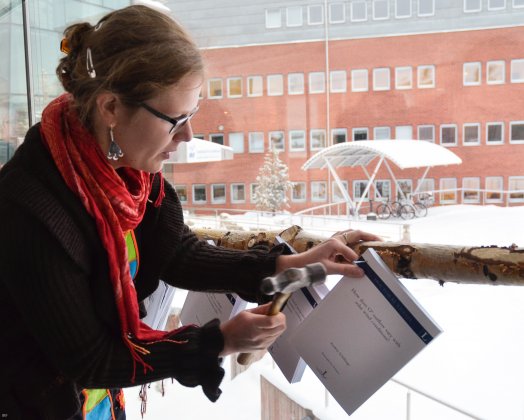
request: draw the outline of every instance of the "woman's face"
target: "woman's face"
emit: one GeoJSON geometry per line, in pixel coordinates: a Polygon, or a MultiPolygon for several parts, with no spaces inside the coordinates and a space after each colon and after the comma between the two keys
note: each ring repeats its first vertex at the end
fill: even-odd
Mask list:
{"type": "Polygon", "coordinates": [[[144,102],[151,110],[141,107],[131,113],[127,112],[118,113],[116,124],[113,130],[115,140],[125,155],[116,161],[110,160],[110,162],[115,169],[126,166],[139,170],[154,173],[161,170],[163,161],[169,158],[169,154],[176,151],[180,142],[192,140],[193,134],[190,121],[178,127],[170,133],[173,124],[155,115],[155,111],[173,119],[178,119],[194,112],[197,107],[202,81],[202,75],[188,75],[175,85],[155,97],[144,102]]]}

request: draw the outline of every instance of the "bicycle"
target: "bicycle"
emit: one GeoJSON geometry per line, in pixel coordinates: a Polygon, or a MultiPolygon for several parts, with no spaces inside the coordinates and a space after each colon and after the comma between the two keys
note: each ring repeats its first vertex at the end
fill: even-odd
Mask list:
{"type": "Polygon", "coordinates": [[[389,198],[386,202],[379,205],[376,210],[376,213],[379,219],[384,220],[389,219],[390,216],[393,215],[393,217],[399,217],[405,220],[408,220],[414,218],[416,213],[415,207],[410,204],[404,204],[400,202],[396,201],[390,203],[389,198]]]}

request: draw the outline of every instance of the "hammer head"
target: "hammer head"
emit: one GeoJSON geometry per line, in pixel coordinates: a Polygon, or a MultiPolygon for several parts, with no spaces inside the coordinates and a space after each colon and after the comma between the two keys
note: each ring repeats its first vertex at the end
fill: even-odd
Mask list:
{"type": "Polygon", "coordinates": [[[261,292],[267,295],[272,295],[278,292],[283,293],[291,293],[304,287],[308,287],[314,284],[325,280],[327,273],[323,263],[313,263],[301,268],[289,268],[274,276],[264,278],[261,283],[261,292]]]}

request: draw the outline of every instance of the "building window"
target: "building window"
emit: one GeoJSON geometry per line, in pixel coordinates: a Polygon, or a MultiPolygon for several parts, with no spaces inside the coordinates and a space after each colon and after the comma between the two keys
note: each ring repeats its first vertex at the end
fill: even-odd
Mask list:
{"type": "Polygon", "coordinates": [[[486,125],[486,144],[500,144],[504,143],[504,123],[498,122],[488,122],[486,125]]]}
{"type": "Polygon", "coordinates": [[[229,145],[233,150],[234,153],[243,153],[244,151],[244,134],[241,132],[236,132],[234,133],[229,133],[229,145]]]}
{"type": "Polygon", "coordinates": [[[503,177],[486,177],[485,182],[485,188],[486,192],[485,195],[485,203],[498,203],[503,202],[503,177]]]}
{"type": "Polygon", "coordinates": [[[413,84],[412,81],[412,67],[395,67],[395,89],[411,89],[413,84]]]}
{"type": "Polygon", "coordinates": [[[520,176],[510,176],[508,179],[509,201],[514,203],[517,202],[524,202],[524,177],[520,176]]]}
{"type": "Polygon", "coordinates": [[[471,123],[469,124],[463,124],[463,145],[480,145],[480,124],[476,123],[471,123]]]}
{"type": "Polygon", "coordinates": [[[431,65],[425,65],[423,66],[418,66],[417,71],[417,84],[418,88],[431,88],[435,87],[435,66],[431,65]]]}
{"type": "Polygon", "coordinates": [[[224,135],[222,134],[210,134],[210,141],[217,144],[224,145],[224,135]]]}
{"type": "Polygon", "coordinates": [[[302,6],[295,6],[291,7],[287,7],[286,10],[286,25],[289,27],[295,27],[302,26],[303,24],[303,13],[302,6]]]}
{"type": "Polygon", "coordinates": [[[420,194],[425,192],[429,193],[433,193],[435,189],[435,183],[434,179],[430,178],[426,178],[422,180],[420,178],[417,183],[417,193],[420,194]]]}
{"type": "Polygon", "coordinates": [[[279,96],[283,95],[284,90],[283,81],[283,75],[279,74],[275,74],[271,75],[268,75],[267,78],[268,96],[279,96]]]}
{"type": "Polygon", "coordinates": [[[373,0],[373,19],[376,20],[381,20],[388,19],[389,17],[389,0],[373,0]]]}
{"type": "Polygon", "coordinates": [[[396,0],[395,3],[395,17],[398,18],[407,18],[411,17],[412,13],[412,11],[411,0],[396,0]]]}
{"type": "Polygon", "coordinates": [[[453,124],[444,124],[446,125],[441,125],[440,129],[440,133],[441,145],[446,146],[453,146],[457,145],[457,126],[453,124]]]}
{"type": "Polygon", "coordinates": [[[206,185],[204,184],[193,184],[192,187],[193,203],[196,204],[202,204],[207,202],[206,191],[206,185]]]}
{"type": "Polygon", "coordinates": [[[351,70],[351,84],[353,92],[359,92],[368,91],[368,69],[360,69],[358,70],[351,70]]]}
{"type": "Polygon", "coordinates": [[[350,3],[351,9],[351,21],[354,22],[362,22],[367,20],[367,2],[365,1],[354,1],[350,3]]]}
{"type": "Polygon", "coordinates": [[[292,130],[290,131],[289,132],[289,142],[290,148],[289,146],[290,151],[304,151],[306,147],[305,146],[306,142],[305,137],[305,131],[301,130],[292,130]]]}
{"type": "Polygon", "coordinates": [[[226,202],[226,195],[225,184],[213,184],[211,185],[212,197],[212,203],[215,204],[222,204],[226,202]]]}
{"type": "Polygon", "coordinates": [[[284,132],[282,131],[273,131],[269,133],[270,149],[271,150],[284,151],[285,149],[284,132]]]}
{"type": "Polygon", "coordinates": [[[367,180],[357,180],[353,182],[353,197],[355,201],[363,201],[368,199],[369,192],[369,190],[365,197],[364,193],[368,184],[367,180]]]}
{"type": "Polygon", "coordinates": [[[375,192],[374,197],[375,200],[380,200],[382,201],[389,200],[391,196],[391,181],[389,180],[377,180],[374,184],[375,188],[375,192]]]}
{"type": "Polygon", "coordinates": [[[489,0],[488,3],[488,10],[502,10],[506,8],[506,0],[489,0]]]}
{"type": "Polygon", "coordinates": [[[433,16],[435,13],[435,0],[418,0],[418,16],[422,17],[427,16],[433,16]]]}
{"type": "Polygon", "coordinates": [[[247,78],[248,88],[248,96],[251,97],[255,97],[262,96],[263,92],[263,80],[262,76],[250,76],[247,78]]]}
{"type": "Polygon", "coordinates": [[[319,150],[326,147],[326,131],[323,129],[312,129],[310,133],[310,150],[319,150]]]}
{"type": "Polygon", "coordinates": [[[516,8],[524,8],[524,0],[513,0],[513,7],[516,8]]]}
{"type": "Polygon", "coordinates": [[[510,122],[510,143],[518,143],[516,144],[524,143],[524,121],[518,121],[514,122],[510,122]]]}
{"type": "Polygon", "coordinates": [[[368,128],[353,128],[352,131],[352,137],[353,141],[357,141],[368,140],[368,128]]]}
{"type": "Polygon", "coordinates": [[[197,138],[202,140],[206,139],[205,138],[204,134],[195,134],[194,133],[193,138],[197,138]]]}
{"type": "Polygon", "coordinates": [[[432,143],[436,142],[435,141],[435,127],[432,125],[419,125],[418,128],[418,139],[421,140],[428,141],[432,143]]]}
{"type": "Polygon", "coordinates": [[[487,63],[486,76],[486,80],[487,84],[501,84],[505,83],[505,61],[488,61],[487,63]]]}
{"type": "Polygon", "coordinates": [[[288,74],[288,94],[291,95],[303,94],[304,92],[304,74],[302,73],[292,73],[288,74]]]}
{"type": "Polygon", "coordinates": [[[390,140],[391,138],[391,131],[390,127],[385,126],[383,127],[375,127],[374,130],[374,139],[377,140],[390,140]]]}
{"type": "Polygon", "coordinates": [[[480,85],[481,81],[481,62],[472,62],[470,63],[464,63],[463,68],[463,86],[473,86],[480,85]]]}
{"type": "Polygon", "coordinates": [[[345,22],[345,4],[343,3],[330,3],[329,6],[329,22],[332,24],[341,23],[345,22]]]}
{"type": "Polygon", "coordinates": [[[308,9],[308,24],[311,25],[319,25],[324,23],[323,9],[323,5],[309,5],[307,11],[308,9]]]}
{"type": "Polygon", "coordinates": [[[400,179],[397,181],[398,185],[397,196],[397,200],[403,200],[408,198],[412,196],[411,195],[413,190],[413,181],[410,179],[400,179]]]}
{"type": "Polygon", "coordinates": [[[462,199],[463,203],[471,204],[480,202],[480,178],[476,177],[463,177],[462,194],[462,199]]]}
{"type": "Polygon", "coordinates": [[[174,187],[180,201],[183,204],[188,202],[187,186],[185,185],[175,185],[174,187]]]}
{"type": "Polygon", "coordinates": [[[457,178],[440,178],[440,204],[455,204],[457,201],[457,178]]]}
{"type": "Polygon", "coordinates": [[[512,60],[511,63],[511,82],[514,83],[524,83],[524,59],[519,59],[517,60],[512,60]]]}
{"type": "Polygon", "coordinates": [[[208,98],[211,99],[217,99],[222,98],[223,94],[222,79],[212,79],[208,80],[208,98]]]}
{"type": "Polygon", "coordinates": [[[309,93],[324,93],[325,91],[325,73],[323,72],[312,72],[310,73],[309,74],[309,93]]]}
{"type": "Polygon", "coordinates": [[[292,194],[291,198],[293,202],[302,202],[306,201],[306,183],[304,182],[294,182],[292,188],[292,194]]]}
{"type": "Polygon", "coordinates": [[[464,0],[464,9],[463,9],[465,13],[478,12],[482,10],[481,0],[464,0]]]}
{"type": "Polygon", "coordinates": [[[282,16],[281,9],[279,8],[275,8],[273,9],[266,9],[265,24],[266,28],[271,29],[276,28],[280,28],[282,25],[282,16]]]}
{"type": "Polygon", "coordinates": [[[332,144],[346,143],[347,139],[347,129],[343,128],[334,128],[336,129],[332,129],[332,144]]]}
{"type": "Polygon", "coordinates": [[[245,192],[245,184],[241,183],[234,183],[232,184],[231,185],[231,202],[234,203],[243,203],[246,201],[245,192]]]}
{"type": "Polygon", "coordinates": [[[249,148],[249,153],[264,153],[264,133],[262,132],[249,132],[248,136],[249,148]]]}
{"type": "Polygon", "coordinates": [[[330,74],[330,91],[336,93],[342,92],[346,92],[347,88],[347,76],[346,71],[331,71],[330,74]]]}
{"type": "Polygon", "coordinates": [[[390,89],[390,68],[374,68],[373,71],[373,89],[376,91],[384,91],[390,89]]]}
{"type": "Polygon", "coordinates": [[[396,126],[395,129],[396,135],[396,139],[401,140],[411,140],[413,137],[413,131],[412,126],[396,126]]]}
{"type": "Polygon", "coordinates": [[[323,202],[327,201],[327,183],[324,181],[312,181],[311,184],[311,201],[316,202],[323,202]]]}
{"type": "Polygon", "coordinates": [[[242,78],[238,77],[233,77],[235,78],[229,78],[227,79],[228,91],[228,97],[231,98],[238,98],[242,96],[242,78]]]}
{"type": "Polygon", "coordinates": [[[254,198],[258,187],[258,183],[251,183],[250,186],[250,202],[253,203],[255,202],[254,198]]]}
{"type": "MultiPolygon", "coordinates": [[[[332,183],[332,202],[344,202],[345,200],[343,193],[340,189],[338,184],[336,183],[332,183]]],[[[343,180],[342,179],[341,183],[344,190],[347,194],[348,188],[348,182],[343,180]]]]}

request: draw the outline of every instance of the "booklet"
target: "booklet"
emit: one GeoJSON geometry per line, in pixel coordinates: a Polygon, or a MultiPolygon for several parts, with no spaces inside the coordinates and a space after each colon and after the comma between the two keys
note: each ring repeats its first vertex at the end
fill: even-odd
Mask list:
{"type": "Polygon", "coordinates": [[[436,324],[384,263],[373,249],[368,249],[363,254],[359,266],[363,268],[365,276],[359,279],[343,278],[299,326],[291,335],[289,341],[344,410],[350,415],[418,353],[442,332],[441,328],[436,324]]]}
{"type": "Polygon", "coordinates": [[[180,314],[180,320],[183,325],[191,324],[202,325],[213,319],[217,318],[222,322],[226,321],[233,317],[246,308],[248,302],[244,300],[234,293],[213,293],[189,291],[180,314]]]}
{"type": "Polygon", "coordinates": [[[162,281],[159,281],[159,285],[155,291],[149,297],[144,300],[144,304],[148,314],[141,320],[155,330],[164,330],[166,326],[174,294],[176,289],[162,281]]]}

